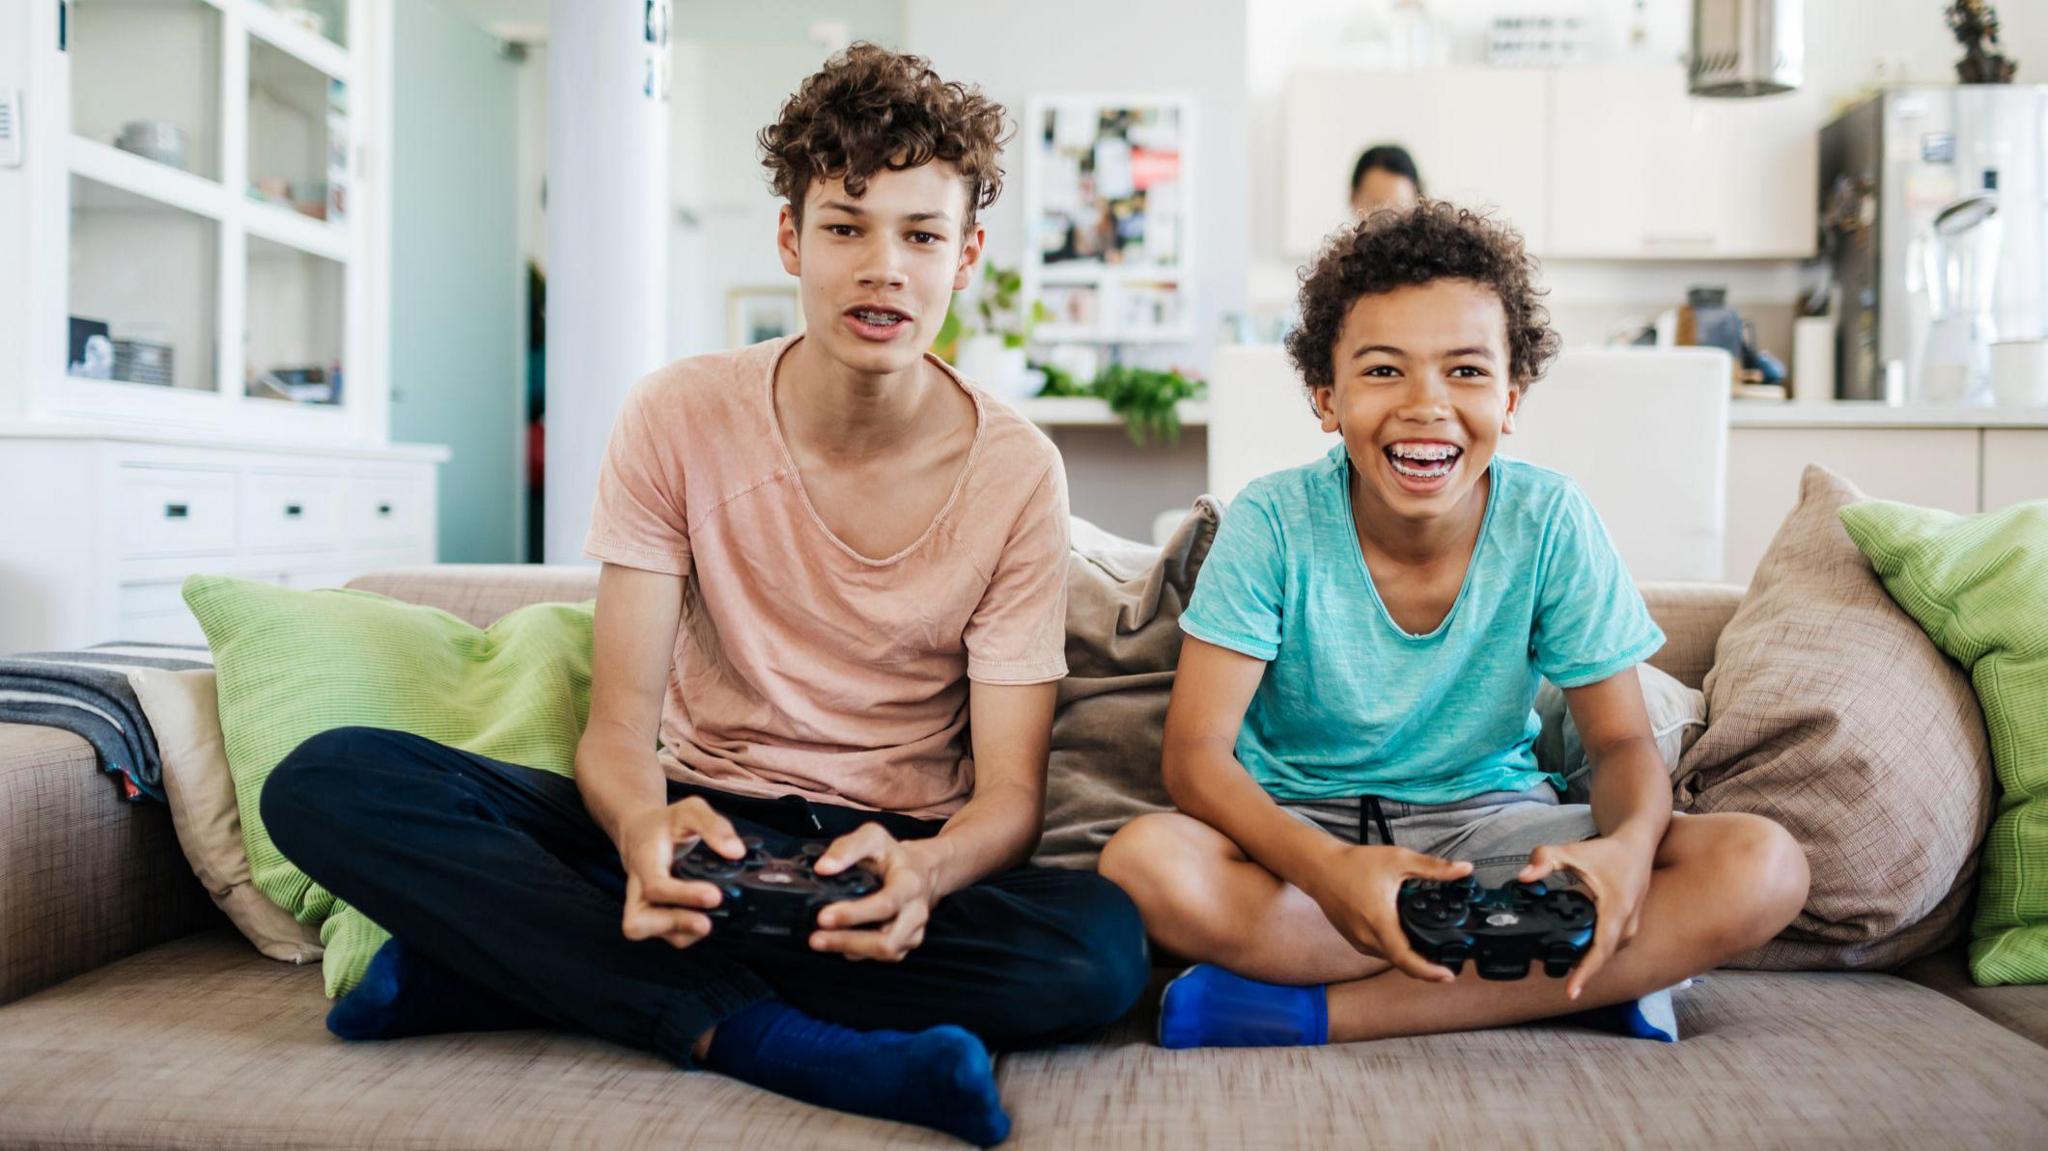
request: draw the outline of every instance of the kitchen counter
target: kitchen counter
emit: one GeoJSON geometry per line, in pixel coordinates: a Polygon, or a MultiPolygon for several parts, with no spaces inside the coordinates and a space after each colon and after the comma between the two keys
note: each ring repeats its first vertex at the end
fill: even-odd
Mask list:
{"type": "MultiPolygon", "coordinates": [[[[1870,401],[1838,401],[1823,405],[1806,405],[1767,400],[1738,400],[1730,402],[1730,427],[1781,428],[2048,428],[2048,407],[2020,408],[1954,405],[1920,405],[1892,406],[1870,401]]],[[[1114,427],[1122,422],[1102,400],[1082,397],[1042,397],[1013,403],[1023,416],[1044,427],[1114,427]]],[[[1183,427],[1202,427],[1209,421],[1209,405],[1203,401],[1183,401],[1178,408],[1183,427]]]]}
{"type": "Polygon", "coordinates": [[[1730,427],[1771,428],[2048,428],[2048,407],[2023,408],[1955,405],[1912,405],[1892,406],[1873,401],[1837,401],[1825,404],[1799,404],[1769,400],[1737,400],[1730,403],[1730,427]]]}

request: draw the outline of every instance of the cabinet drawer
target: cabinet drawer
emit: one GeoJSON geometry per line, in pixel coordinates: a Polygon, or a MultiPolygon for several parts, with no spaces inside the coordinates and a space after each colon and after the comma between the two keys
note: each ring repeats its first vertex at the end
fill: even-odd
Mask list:
{"type": "Polygon", "coordinates": [[[340,475],[262,471],[257,469],[244,476],[241,499],[243,546],[249,550],[266,551],[292,550],[299,551],[332,550],[338,546],[343,484],[340,475]]]}
{"type": "Polygon", "coordinates": [[[236,545],[236,475],[233,471],[123,466],[119,490],[121,537],[117,544],[120,557],[131,558],[176,555],[208,555],[232,552],[236,545]]]}
{"type": "Polygon", "coordinates": [[[418,542],[430,536],[433,510],[429,505],[431,486],[410,478],[394,476],[359,476],[351,484],[348,533],[350,541],[358,545],[389,546],[418,542]]]}

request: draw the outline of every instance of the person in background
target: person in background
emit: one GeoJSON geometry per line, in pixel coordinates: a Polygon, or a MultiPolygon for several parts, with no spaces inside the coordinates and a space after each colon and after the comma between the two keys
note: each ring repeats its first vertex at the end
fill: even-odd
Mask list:
{"type": "Polygon", "coordinates": [[[1351,205],[1356,216],[1364,217],[1379,209],[1390,208],[1405,210],[1414,206],[1422,194],[1422,181],[1412,156],[1400,145],[1382,144],[1369,148],[1360,155],[1354,167],[1351,182],[1351,205]]]}

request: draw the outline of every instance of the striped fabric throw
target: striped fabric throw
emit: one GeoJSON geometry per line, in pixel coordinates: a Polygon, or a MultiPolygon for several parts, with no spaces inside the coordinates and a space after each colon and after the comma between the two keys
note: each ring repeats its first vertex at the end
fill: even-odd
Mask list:
{"type": "Polygon", "coordinates": [[[213,666],[208,647],[113,642],[74,652],[34,653],[0,657],[0,722],[48,726],[71,732],[85,739],[97,752],[102,769],[117,778],[124,799],[164,801],[160,759],[156,740],[128,675],[138,669],[188,670],[213,666]]]}

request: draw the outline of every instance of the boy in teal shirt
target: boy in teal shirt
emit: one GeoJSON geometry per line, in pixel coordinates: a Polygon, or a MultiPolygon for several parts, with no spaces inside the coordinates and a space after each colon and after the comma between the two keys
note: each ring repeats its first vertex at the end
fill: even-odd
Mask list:
{"type": "Polygon", "coordinates": [[[1135,819],[1107,845],[1100,870],[1132,894],[1156,943],[1197,963],[1163,997],[1160,1039],[1169,1046],[1312,1044],[1502,1025],[1566,1014],[1647,1037],[1676,1039],[1666,989],[1763,943],[1790,922],[1805,901],[1809,876],[1801,849],[1778,824],[1748,815],[1672,816],[1669,773],[1652,740],[1635,668],[1664,642],[1589,502],[1566,477],[1494,453],[1556,347],[1520,238],[1510,229],[1447,204],[1378,213],[1336,235],[1301,287],[1301,324],[1287,344],[1321,425],[1344,441],[1320,461],[1253,482],[1228,510],[1181,625],[1187,635],[1166,726],[1163,777],[1179,811],[1135,819]],[[1426,962],[1404,939],[1394,902],[1403,881],[1469,876],[1490,887],[1512,880],[1576,883],[1599,907],[1594,944],[1568,978],[1493,982],[1426,962]],[[1530,751],[1539,726],[1531,707],[1541,676],[1563,688],[1595,771],[1590,805],[1566,804],[1530,751]]]}

